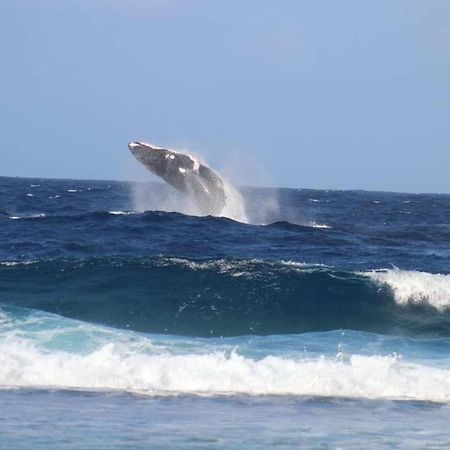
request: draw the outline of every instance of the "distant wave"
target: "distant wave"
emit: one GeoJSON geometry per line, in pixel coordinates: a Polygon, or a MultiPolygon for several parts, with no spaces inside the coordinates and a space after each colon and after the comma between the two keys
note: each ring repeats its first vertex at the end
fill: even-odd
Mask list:
{"type": "Polygon", "coordinates": [[[180,213],[171,213],[160,211],[151,211],[143,212],[116,210],[109,211],[97,211],[82,213],[43,213],[39,213],[24,215],[12,215],[0,212],[0,214],[13,220],[37,220],[42,221],[44,220],[50,223],[55,222],[71,223],[75,221],[91,220],[100,221],[111,219],[114,220],[115,216],[136,216],[137,219],[155,220],[156,221],[162,217],[171,218],[184,217],[184,215],[180,213]]]}
{"type": "Polygon", "coordinates": [[[38,213],[40,214],[36,214],[21,216],[9,216],[9,219],[15,220],[28,219],[41,219],[46,217],[46,214],[42,213],[38,213]]]}
{"type": "MultiPolygon", "coordinates": [[[[359,228],[352,223],[341,224],[311,221],[295,221],[281,220],[266,223],[252,222],[245,224],[226,217],[204,216],[192,216],[177,212],[171,212],[154,210],[150,211],[139,211],[123,209],[99,210],[82,212],[70,209],[45,212],[38,211],[26,214],[13,212],[0,211],[0,220],[8,219],[13,220],[24,220],[28,223],[39,222],[42,226],[65,225],[71,228],[74,224],[85,223],[87,227],[93,222],[100,224],[114,224],[118,221],[132,228],[136,223],[157,224],[163,222],[181,222],[185,225],[194,222],[204,225],[214,224],[219,230],[223,227],[233,226],[240,227],[257,227],[261,229],[277,229],[294,232],[300,234],[308,234],[313,233],[324,238],[336,239],[340,237],[346,239],[364,238],[373,244],[386,244],[397,246],[407,243],[419,241],[437,243],[443,245],[450,240],[450,226],[443,224],[424,225],[420,223],[415,224],[407,229],[403,228],[388,228],[381,233],[368,227],[359,228]]],[[[435,251],[440,252],[439,247],[435,251]]]]}
{"type": "Polygon", "coordinates": [[[137,212],[133,211],[108,211],[108,214],[117,215],[126,215],[137,214],[137,212]]]}
{"type": "MultiPolygon", "coordinates": [[[[163,217],[167,219],[191,218],[195,220],[208,222],[211,221],[224,223],[236,221],[227,217],[203,216],[191,216],[177,212],[155,211],[114,210],[108,211],[93,211],[81,213],[74,212],[54,213],[38,213],[22,215],[14,215],[0,210],[0,216],[8,217],[14,220],[31,220],[36,219],[40,220],[44,219],[49,222],[59,221],[66,221],[70,223],[75,220],[96,220],[98,221],[112,219],[116,216],[135,216],[130,218],[137,220],[145,219],[151,221],[163,217]]],[[[278,221],[271,223],[262,225],[254,224],[258,226],[264,226],[289,230],[303,230],[305,231],[313,229],[331,229],[331,226],[324,224],[320,224],[313,221],[302,224],[292,223],[288,221],[278,221]]]]}
{"type": "Polygon", "coordinates": [[[324,224],[321,224],[314,221],[307,223],[307,226],[310,226],[314,228],[327,229],[331,229],[332,227],[328,225],[324,224]]]}
{"type": "Polygon", "coordinates": [[[189,259],[165,257],[136,258],[118,257],[103,257],[79,260],[59,259],[34,261],[30,264],[7,261],[0,265],[0,302],[39,309],[79,319],[139,331],[199,336],[227,336],[253,334],[281,334],[344,328],[394,334],[437,336],[450,336],[450,276],[446,275],[390,270],[361,272],[347,271],[325,266],[303,264],[292,262],[270,262],[258,260],[214,259],[189,259]]]}
{"type": "Polygon", "coordinates": [[[293,223],[286,221],[279,221],[266,225],[266,226],[274,228],[278,228],[290,231],[312,231],[315,229],[330,229],[333,227],[323,224],[319,224],[315,222],[311,222],[303,224],[299,224],[293,223]]]}

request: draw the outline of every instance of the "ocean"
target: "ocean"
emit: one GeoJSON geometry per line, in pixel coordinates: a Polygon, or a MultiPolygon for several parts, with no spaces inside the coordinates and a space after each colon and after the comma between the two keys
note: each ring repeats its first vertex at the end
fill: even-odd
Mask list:
{"type": "Polygon", "coordinates": [[[108,181],[0,178],[0,449],[269,449],[363,449],[450,449],[450,195],[296,189],[241,188],[246,224],[229,217],[196,217],[189,202],[164,184],[108,181]]]}

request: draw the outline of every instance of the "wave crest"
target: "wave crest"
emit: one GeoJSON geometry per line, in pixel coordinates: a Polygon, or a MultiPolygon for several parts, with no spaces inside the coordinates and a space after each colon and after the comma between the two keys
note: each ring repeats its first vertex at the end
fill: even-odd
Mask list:
{"type": "Polygon", "coordinates": [[[112,343],[106,345],[86,355],[74,354],[58,351],[44,353],[33,345],[17,341],[0,344],[0,384],[4,387],[20,387],[107,390],[126,390],[148,395],[177,395],[181,394],[228,395],[242,394],[257,395],[287,395],[341,397],[359,397],[377,399],[408,399],[444,402],[450,401],[450,370],[405,362],[394,356],[367,356],[353,355],[347,362],[322,358],[314,360],[289,359],[271,356],[258,360],[244,357],[234,352],[228,355],[222,352],[206,354],[172,355],[168,354],[152,355],[130,352],[112,343]]]}
{"type": "Polygon", "coordinates": [[[396,302],[403,305],[410,304],[427,304],[442,311],[450,306],[450,275],[437,274],[433,274],[425,272],[397,270],[389,270],[385,271],[374,271],[366,274],[374,281],[382,285],[387,285],[392,291],[396,302]]]}
{"type": "Polygon", "coordinates": [[[146,332],[201,336],[230,336],[254,334],[283,334],[340,329],[353,329],[380,333],[437,336],[450,336],[450,307],[449,276],[392,270],[363,272],[345,271],[330,267],[289,262],[268,262],[260,260],[207,259],[199,260],[165,257],[141,258],[105,257],[80,260],[57,259],[27,263],[6,262],[0,265],[0,302],[47,311],[82,320],[146,332]]]}

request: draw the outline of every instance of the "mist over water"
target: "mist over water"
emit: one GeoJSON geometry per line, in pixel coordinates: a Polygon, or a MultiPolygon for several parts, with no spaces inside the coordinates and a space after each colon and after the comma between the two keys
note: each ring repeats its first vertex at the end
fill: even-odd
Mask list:
{"type": "MultiPolygon", "coordinates": [[[[169,186],[161,186],[155,190],[154,185],[147,183],[137,182],[131,184],[131,190],[130,194],[132,199],[133,209],[138,212],[155,211],[176,212],[193,216],[202,216],[201,208],[198,204],[196,199],[191,195],[180,192],[169,186]]],[[[226,204],[218,216],[229,218],[236,221],[248,224],[248,220],[245,209],[245,203],[243,197],[237,189],[227,181],[223,179],[226,198],[226,204]]]]}
{"type": "Polygon", "coordinates": [[[133,210],[137,212],[154,211],[177,212],[188,215],[199,215],[199,209],[192,198],[162,183],[155,183],[135,182],[130,184],[130,195],[132,200],[133,210]]]}

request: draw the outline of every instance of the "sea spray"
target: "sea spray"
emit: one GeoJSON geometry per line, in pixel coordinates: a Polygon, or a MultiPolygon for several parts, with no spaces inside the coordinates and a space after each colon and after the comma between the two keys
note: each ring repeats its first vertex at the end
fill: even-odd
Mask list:
{"type": "Polygon", "coordinates": [[[178,212],[186,215],[199,216],[199,210],[192,198],[166,185],[159,183],[134,182],[130,184],[130,193],[132,201],[133,209],[138,212],[153,211],[178,212]]]}
{"type": "Polygon", "coordinates": [[[397,303],[405,305],[408,304],[426,304],[439,310],[444,310],[450,308],[450,275],[429,273],[416,271],[408,271],[396,269],[392,270],[385,270],[373,271],[366,274],[377,283],[388,286],[391,289],[397,303]]]}
{"type": "Polygon", "coordinates": [[[227,180],[223,180],[226,199],[225,205],[220,215],[243,223],[247,223],[248,219],[246,214],[244,200],[242,196],[238,190],[229,182],[227,180]]]}
{"type": "MultiPolygon", "coordinates": [[[[162,184],[155,189],[155,183],[150,183],[136,182],[130,184],[130,192],[134,210],[142,212],[147,211],[155,211],[178,212],[184,214],[195,216],[202,216],[201,209],[193,197],[196,194],[188,195],[162,184]]],[[[245,210],[244,199],[236,187],[223,178],[226,203],[224,207],[218,216],[225,217],[244,223],[248,222],[247,216],[245,210]]]]}

